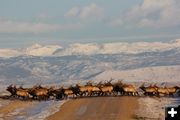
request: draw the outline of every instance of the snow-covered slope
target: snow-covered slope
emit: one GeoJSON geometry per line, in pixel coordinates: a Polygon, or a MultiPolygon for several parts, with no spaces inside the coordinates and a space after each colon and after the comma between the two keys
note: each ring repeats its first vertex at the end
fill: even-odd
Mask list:
{"type": "Polygon", "coordinates": [[[7,85],[12,83],[17,84],[25,84],[29,85],[38,83],[49,84],[63,83],[68,81],[72,82],[76,82],[80,80],[107,80],[111,78],[128,80],[133,81],[159,81],[161,82],[166,81],[177,82],[180,77],[178,73],[179,69],[180,61],[180,40],[168,42],[167,43],[159,42],[153,42],[149,43],[147,42],[125,43],[108,43],[99,45],[97,44],[73,44],[65,48],[55,45],[47,45],[45,46],[37,44],[24,49],[0,49],[0,85],[7,85]],[[175,66],[173,67],[167,67],[169,66],[175,66]]]}
{"type": "Polygon", "coordinates": [[[146,52],[155,52],[159,51],[159,52],[175,49],[180,49],[180,39],[176,39],[178,40],[167,42],[136,42],[132,43],[124,42],[111,43],[97,44],[75,44],[69,45],[69,47],[62,49],[64,50],[56,51],[55,55],[61,55],[59,56],[68,55],[84,55],[101,54],[117,54],[121,53],[128,54],[136,54],[146,52]]]}
{"type": "Polygon", "coordinates": [[[24,50],[26,52],[23,54],[27,55],[38,56],[48,56],[53,55],[53,54],[57,49],[61,49],[61,47],[57,45],[50,45],[44,46],[37,44],[35,44],[29,47],[24,50]]]}
{"type": "MultiPolygon", "coordinates": [[[[171,77],[173,78],[173,74],[179,78],[178,69],[167,69],[166,67],[161,69],[155,69],[161,66],[180,66],[180,52],[177,50],[168,50],[170,51],[156,52],[148,52],[136,54],[108,54],[86,55],[82,55],[60,56],[49,57],[37,56],[21,56],[8,58],[4,59],[5,58],[0,58],[0,84],[5,85],[13,83],[20,84],[29,84],[27,85],[39,83],[48,84],[53,84],[65,82],[70,81],[88,80],[101,79],[107,80],[111,77],[117,79],[116,74],[123,74],[124,79],[137,80],[137,81],[145,79],[149,81],[149,80],[168,81],[166,80],[172,81],[177,81],[177,78],[174,78],[174,80],[169,79],[171,77]],[[119,72],[119,71],[132,70],[136,69],[141,69],[136,71],[119,72]],[[153,73],[157,73],[159,78],[157,80],[153,73]],[[111,76],[108,71],[114,71],[111,73],[115,76],[111,76]],[[104,74],[108,74],[109,77],[106,76],[102,77],[104,74]],[[149,67],[155,67],[154,69],[150,69],[149,67]],[[141,78],[141,74],[146,76],[141,78]],[[148,68],[145,71],[144,68],[148,68]],[[171,74],[166,74],[169,72],[171,74]],[[163,76],[165,76],[166,79],[163,76]],[[162,76],[161,75],[165,74],[162,76]]],[[[118,77],[123,79],[122,76],[118,76],[118,77]]]]}
{"type": "Polygon", "coordinates": [[[93,79],[98,80],[102,80],[107,79],[107,80],[112,78],[117,80],[118,79],[126,81],[137,82],[160,82],[158,83],[167,82],[179,82],[180,84],[180,73],[179,75],[180,70],[180,66],[162,66],[158,67],[155,67],[141,68],[133,70],[115,71],[116,70],[106,71],[98,75],[93,79]]]}
{"type": "Polygon", "coordinates": [[[49,56],[53,55],[53,53],[57,50],[62,48],[61,46],[57,45],[49,45],[43,46],[39,44],[34,44],[31,46],[26,48],[14,49],[0,49],[0,57],[8,58],[9,57],[25,56],[49,56]]]}
{"type": "Polygon", "coordinates": [[[132,42],[134,43],[123,42],[111,43],[95,44],[91,43],[83,44],[78,43],[72,44],[66,47],[64,47],[57,45],[43,45],[35,44],[27,48],[21,48],[16,50],[12,49],[0,49],[0,57],[14,57],[22,55],[39,56],[60,56],[79,55],[86,55],[105,54],[137,54],[147,52],[160,52],[172,50],[179,50],[180,52],[180,39],[178,39],[173,41],[167,42],[132,42]]]}
{"type": "Polygon", "coordinates": [[[0,49],[0,57],[11,57],[18,56],[22,54],[21,52],[13,49],[0,49]]]}

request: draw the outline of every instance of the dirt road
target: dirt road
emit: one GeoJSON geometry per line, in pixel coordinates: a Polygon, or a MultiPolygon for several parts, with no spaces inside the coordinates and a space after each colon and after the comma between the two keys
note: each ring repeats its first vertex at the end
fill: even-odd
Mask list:
{"type": "Polygon", "coordinates": [[[138,105],[137,98],[135,97],[96,97],[92,98],[84,98],[72,100],[70,100],[63,105],[61,106],[60,110],[56,113],[48,117],[47,120],[131,120],[135,109],[137,109],[138,105]]]}

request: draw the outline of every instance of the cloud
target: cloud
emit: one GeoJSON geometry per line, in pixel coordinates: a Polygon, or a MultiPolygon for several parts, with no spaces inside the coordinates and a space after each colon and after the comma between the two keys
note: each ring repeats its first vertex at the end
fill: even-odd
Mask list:
{"type": "Polygon", "coordinates": [[[110,25],[114,26],[118,26],[123,25],[123,21],[120,17],[119,19],[116,19],[110,22],[110,25]]]}
{"type": "Polygon", "coordinates": [[[96,5],[96,4],[92,4],[83,8],[82,9],[80,13],[80,18],[85,19],[93,18],[95,19],[98,18],[96,19],[101,19],[103,16],[104,9],[103,8],[96,5]]]}
{"type": "Polygon", "coordinates": [[[104,16],[104,10],[103,8],[99,6],[94,3],[93,3],[89,5],[84,7],[74,7],[68,11],[65,15],[67,17],[76,17],[82,20],[99,20],[103,18],[104,16]]]}
{"type": "Polygon", "coordinates": [[[125,13],[120,17],[112,21],[111,20],[111,25],[125,25],[130,24],[128,25],[133,25],[141,27],[152,27],[156,28],[165,27],[174,27],[180,25],[180,15],[179,17],[180,11],[180,2],[177,0],[145,0],[140,4],[135,6],[125,13]],[[118,22],[119,21],[121,22],[118,22]]]}
{"type": "Polygon", "coordinates": [[[48,24],[39,22],[39,23],[23,22],[19,22],[7,20],[0,20],[0,33],[44,33],[60,30],[68,30],[75,29],[81,27],[77,24],[65,24],[61,25],[57,24],[48,24]]]}
{"type": "Polygon", "coordinates": [[[46,13],[42,13],[38,15],[37,18],[38,20],[42,20],[49,19],[51,17],[46,13]]]}
{"type": "Polygon", "coordinates": [[[80,11],[78,7],[74,7],[68,11],[65,15],[65,17],[75,17],[79,14],[79,10],[80,11]]]}

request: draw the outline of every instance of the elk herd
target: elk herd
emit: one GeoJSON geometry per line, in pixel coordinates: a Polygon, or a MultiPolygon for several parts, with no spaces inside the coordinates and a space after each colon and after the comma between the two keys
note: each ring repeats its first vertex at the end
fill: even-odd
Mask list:
{"type": "Polygon", "coordinates": [[[180,95],[180,88],[179,86],[167,87],[159,87],[155,84],[153,85],[145,86],[145,83],[144,83],[138,87],[133,86],[135,85],[123,83],[122,81],[118,81],[113,83],[110,81],[106,81],[108,82],[101,82],[94,84],[92,82],[88,82],[84,85],[76,84],[77,85],[72,85],[68,87],[58,87],[60,88],[52,87],[44,87],[40,85],[31,87],[32,88],[24,88],[21,86],[17,88],[15,85],[11,85],[7,87],[6,91],[10,92],[11,96],[9,97],[23,99],[41,100],[58,99],[76,98],[80,97],[105,96],[125,96],[123,95],[130,96],[159,96],[157,97],[164,96],[174,96],[176,93],[179,97],[180,95]]]}

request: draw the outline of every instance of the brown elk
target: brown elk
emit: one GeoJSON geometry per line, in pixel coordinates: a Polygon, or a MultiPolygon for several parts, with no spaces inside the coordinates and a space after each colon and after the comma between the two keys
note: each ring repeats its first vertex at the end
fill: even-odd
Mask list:
{"type": "Polygon", "coordinates": [[[157,90],[157,94],[158,96],[162,95],[167,96],[169,95],[169,91],[168,91],[167,87],[158,87],[157,90]]]}
{"type": "Polygon", "coordinates": [[[39,85],[40,86],[34,86],[33,88],[29,89],[29,94],[32,95],[33,99],[40,99],[38,100],[44,99],[48,99],[49,98],[48,93],[48,91],[49,93],[48,88],[43,87],[39,85]]]}
{"type": "Polygon", "coordinates": [[[76,84],[76,86],[79,90],[79,95],[81,96],[86,95],[86,94],[88,91],[87,86],[81,86],[78,84],[76,84]]]}
{"type": "Polygon", "coordinates": [[[80,96],[84,96],[83,95],[87,96],[91,96],[93,91],[93,87],[92,83],[88,83],[84,86],[81,86],[77,84],[76,83],[76,87],[80,90],[79,91],[80,96]]]}
{"type": "Polygon", "coordinates": [[[80,91],[78,86],[72,86],[72,85],[68,88],[71,90],[72,90],[74,96],[78,97],[79,95],[80,97],[80,91]]]}
{"type": "Polygon", "coordinates": [[[136,89],[133,85],[123,84],[122,87],[124,94],[133,95],[139,95],[136,89]]]}
{"type": "Polygon", "coordinates": [[[86,90],[87,95],[86,93],[87,96],[93,96],[91,95],[95,96],[93,95],[99,95],[100,91],[101,91],[99,87],[97,85],[93,85],[92,82],[87,82],[85,86],[81,88],[85,88],[83,89],[86,90]]]}
{"type": "Polygon", "coordinates": [[[73,96],[74,97],[73,91],[71,89],[67,88],[65,88],[61,87],[60,89],[62,92],[64,96],[65,99],[66,97],[66,100],[69,96],[73,96]]]}
{"type": "Polygon", "coordinates": [[[180,87],[176,86],[172,87],[169,87],[167,88],[169,92],[169,95],[171,96],[175,95],[173,94],[176,93],[180,88],[180,87]]]}
{"type": "Polygon", "coordinates": [[[112,93],[113,89],[113,86],[101,86],[100,89],[102,93],[103,94],[107,95],[112,93]]]}
{"type": "Polygon", "coordinates": [[[155,84],[151,87],[154,87],[155,88],[157,92],[157,96],[162,95],[166,96],[169,95],[169,92],[166,86],[164,87],[159,87],[155,84]]]}
{"type": "Polygon", "coordinates": [[[123,90],[122,86],[123,86],[122,80],[121,80],[117,81],[117,82],[113,84],[113,90],[114,94],[118,95],[121,94],[122,95],[123,94],[123,90]]]}
{"type": "Polygon", "coordinates": [[[99,82],[97,86],[98,86],[100,90],[100,94],[102,95],[106,95],[114,93],[113,92],[113,84],[112,86],[111,81],[105,83],[104,84],[100,82],[99,82]]]}
{"type": "Polygon", "coordinates": [[[93,95],[99,95],[101,91],[101,89],[97,86],[92,86],[92,91],[93,95]]]}
{"type": "Polygon", "coordinates": [[[16,96],[16,92],[12,84],[8,86],[6,90],[11,93],[11,97],[15,97],[16,96]]]}
{"type": "Polygon", "coordinates": [[[164,96],[169,96],[170,94],[170,93],[165,85],[165,87],[160,87],[156,86],[156,83],[153,87],[155,88],[157,92],[157,96],[163,95],[164,96]]]}
{"type": "Polygon", "coordinates": [[[11,84],[9,87],[8,85],[7,92],[8,90],[11,94],[11,96],[14,96],[25,99],[25,98],[29,98],[29,94],[28,91],[20,88],[21,89],[15,87],[17,86],[14,86],[14,88],[11,84]]]}
{"type": "Polygon", "coordinates": [[[159,94],[166,96],[173,96],[174,94],[174,93],[178,92],[178,91],[180,88],[177,86],[172,87],[168,87],[164,86],[166,87],[161,87],[157,88],[158,95],[161,95],[159,94]]]}
{"type": "Polygon", "coordinates": [[[143,90],[144,91],[144,95],[150,95],[150,96],[158,94],[157,93],[157,86],[153,86],[151,85],[147,87],[144,86],[144,82],[139,88],[143,90]]]}
{"type": "Polygon", "coordinates": [[[16,89],[15,87],[16,91],[16,95],[23,98],[29,98],[29,94],[28,91],[20,89],[16,89]]]}

